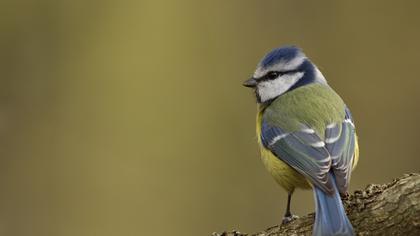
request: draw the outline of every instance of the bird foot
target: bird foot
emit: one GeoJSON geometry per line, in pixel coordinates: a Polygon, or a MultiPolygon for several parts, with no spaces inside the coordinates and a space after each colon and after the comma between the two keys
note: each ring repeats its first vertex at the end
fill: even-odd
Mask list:
{"type": "Polygon", "coordinates": [[[346,192],[343,194],[340,193],[340,196],[342,200],[348,200],[350,196],[348,192],[346,192]]]}
{"type": "Polygon", "coordinates": [[[285,224],[287,224],[299,218],[297,215],[292,215],[288,216],[284,216],[282,222],[283,226],[285,224]]]}

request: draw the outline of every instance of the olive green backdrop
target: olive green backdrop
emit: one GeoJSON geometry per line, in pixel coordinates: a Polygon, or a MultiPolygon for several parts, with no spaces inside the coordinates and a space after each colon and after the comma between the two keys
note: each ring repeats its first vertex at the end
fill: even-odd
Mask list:
{"type": "MultiPolygon", "coordinates": [[[[361,159],[352,179],[351,189],[361,188],[369,183],[383,183],[408,172],[419,171],[420,163],[420,72],[420,3],[416,1],[267,1],[63,1],[9,1],[0,2],[0,235],[12,236],[169,235],[208,235],[215,231],[230,229],[252,232],[280,223],[285,205],[286,195],[274,182],[260,162],[256,142],[254,123],[256,108],[252,92],[240,84],[252,74],[261,57],[272,48],[286,44],[299,45],[321,69],[331,84],[352,109],[360,137],[361,159]]],[[[292,206],[295,213],[301,215],[313,211],[312,192],[297,190],[292,206]]]]}

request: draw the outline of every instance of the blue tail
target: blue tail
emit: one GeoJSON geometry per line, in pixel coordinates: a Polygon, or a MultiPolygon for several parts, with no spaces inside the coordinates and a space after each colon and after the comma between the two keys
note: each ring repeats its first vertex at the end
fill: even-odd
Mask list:
{"type": "MultiPolygon", "coordinates": [[[[336,192],[332,195],[328,195],[320,189],[316,187],[314,187],[315,202],[316,206],[315,221],[313,231],[313,236],[353,236],[354,234],[353,228],[350,222],[347,217],[340,197],[334,179],[333,184],[336,192]]],[[[329,178],[335,178],[331,173],[329,178]]]]}

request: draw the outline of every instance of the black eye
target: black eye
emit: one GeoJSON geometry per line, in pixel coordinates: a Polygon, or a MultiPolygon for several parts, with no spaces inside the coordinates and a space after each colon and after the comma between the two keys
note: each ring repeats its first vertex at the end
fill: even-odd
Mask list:
{"type": "Polygon", "coordinates": [[[272,80],[277,78],[280,74],[281,73],[274,71],[269,72],[266,76],[266,78],[272,80]]]}

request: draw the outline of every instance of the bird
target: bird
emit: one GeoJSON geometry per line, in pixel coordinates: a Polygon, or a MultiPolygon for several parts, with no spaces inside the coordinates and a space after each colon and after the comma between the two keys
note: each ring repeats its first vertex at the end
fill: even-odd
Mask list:
{"type": "Polygon", "coordinates": [[[283,225],[298,218],[292,214],[290,208],[292,195],[295,189],[313,189],[315,205],[315,219],[313,229],[313,236],[354,235],[354,230],[346,214],[341,198],[347,196],[351,174],[357,164],[359,157],[359,149],[355,126],[350,110],[341,97],[334,91],[318,68],[305,54],[298,46],[286,46],[274,49],[264,56],[258,64],[253,76],[242,84],[253,89],[257,102],[256,132],[262,160],[266,168],[276,181],[288,194],[286,210],[283,219],[283,225]]]}

